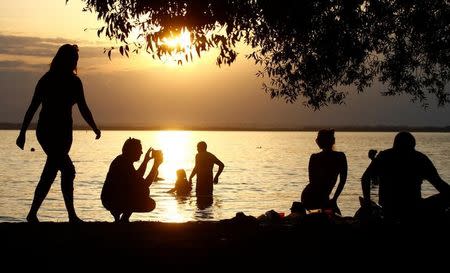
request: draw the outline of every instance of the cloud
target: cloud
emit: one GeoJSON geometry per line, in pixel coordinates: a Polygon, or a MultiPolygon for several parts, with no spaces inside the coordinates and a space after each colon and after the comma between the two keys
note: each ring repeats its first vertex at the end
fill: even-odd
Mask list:
{"type": "Polygon", "coordinates": [[[77,41],[60,38],[45,38],[26,36],[22,36],[6,35],[0,34],[0,71],[45,71],[59,47],[63,44],[78,44],[80,48],[80,54],[84,58],[88,58],[103,57],[103,47],[95,46],[89,46],[87,42],[83,41],[75,42],[77,41]]]}
{"type": "Polygon", "coordinates": [[[18,60],[8,61],[10,60],[3,60],[5,61],[0,61],[0,71],[43,71],[48,68],[48,64],[31,64],[24,61],[18,60]]]}
{"type": "Polygon", "coordinates": [[[98,57],[104,55],[104,47],[98,45],[92,46],[90,42],[86,41],[79,41],[61,38],[47,38],[24,36],[4,35],[0,34],[0,54],[20,56],[45,57],[53,57],[59,47],[64,44],[77,44],[84,57],[98,57]]]}
{"type": "Polygon", "coordinates": [[[58,38],[43,38],[35,37],[23,36],[1,35],[0,33],[0,44],[2,45],[0,48],[0,54],[20,56],[48,57],[50,57],[55,54],[55,48],[62,44],[67,43],[74,43],[66,39],[58,38]]]}

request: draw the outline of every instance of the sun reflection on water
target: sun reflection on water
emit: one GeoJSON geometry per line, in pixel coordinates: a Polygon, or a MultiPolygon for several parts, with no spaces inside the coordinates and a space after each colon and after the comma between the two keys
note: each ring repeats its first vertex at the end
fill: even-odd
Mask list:
{"type": "Polygon", "coordinates": [[[159,131],[155,137],[155,144],[153,148],[162,150],[164,155],[164,161],[159,169],[160,177],[164,178],[167,181],[176,181],[176,170],[181,168],[187,170],[192,168],[193,160],[196,152],[192,144],[192,133],[185,131],[159,131]]]}
{"type": "MultiPolygon", "coordinates": [[[[196,150],[196,141],[194,132],[186,131],[166,130],[166,131],[151,132],[151,137],[144,136],[145,141],[144,146],[147,145],[156,150],[162,150],[164,157],[164,162],[160,165],[158,177],[165,180],[154,183],[151,187],[151,196],[157,200],[157,206],[154,212],[161,219],[168,222],[184,222],[192,219],[192,205],[191,200],[192,196],[181,199],[174,194],[166,192],[175,185],[177,169],[185,169],[188,176],[194,166],[196,150]]],[[[150,166],[147,170],[147,174],[150,170],[150,166]]]]}

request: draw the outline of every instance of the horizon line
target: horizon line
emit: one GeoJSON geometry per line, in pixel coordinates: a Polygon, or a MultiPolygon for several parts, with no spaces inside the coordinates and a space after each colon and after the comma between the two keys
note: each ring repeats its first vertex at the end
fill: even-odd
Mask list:
{"type": "MultiPolygon", "coordinates": [[[[165,130],[174,131],[316,131],[325,128],[332,128],[338,131],[376,131],[380,132],[403,131],[430,132],[450,132],[450,125],[446,126],[418,126],[396,125],[352,125],[322,126],[262,126],[253,125],[217,126],[163,126],[159,125],[155,126],[143,125],[129,125],[117,124],[101,125],[101,124],[97,126],[102,130],[115,131],[125,130],[134,131],[138,130],[155,131],[165,130]]],[[[0,122],[0,130],[20,130],[22,124],[16,123],[0,122]]],[[[74,124],[73,129],[76,130],[88,130],[92,129],[88,125],[74,124]]],[[[36,123],[31,123],[28,129],[36,129],[36,123]]]]}

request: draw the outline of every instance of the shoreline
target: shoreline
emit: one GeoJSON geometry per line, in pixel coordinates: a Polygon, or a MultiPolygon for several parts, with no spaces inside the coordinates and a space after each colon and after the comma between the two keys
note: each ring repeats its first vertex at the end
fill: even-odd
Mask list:
{"type": "Polygon", "coordinates": [[[423,267],[428,269],[445,267],[448,254],[446,250],[450,242],[450,221],[443,222],[402,225],[386,225],[382,224],[364,225],[354,221],[332,222],[319,218],[296,225],[269,224],[264,226],[254,221],[238,221],[234,218],[229,220],[179,223],[147,222],[116,223],[106,222],[87,222],[79,224],[44,222],[36,224],[22,223],[0,223],[0,239],[5,250],[4,261],[22,260],[27,262],[19,266],[36,270],[77,271],[89,269],[126,270],[132,268],[150,270],[157,268],[172,270],[177,269],[203,271],[226,269],[239,270],[239,268],[265,270],[272,268],[277,270],[297,268],[300,272],[364,271],[368,265],[371,272],[374,268],[385,271],[386,266],[399,269],[423,267]]]}

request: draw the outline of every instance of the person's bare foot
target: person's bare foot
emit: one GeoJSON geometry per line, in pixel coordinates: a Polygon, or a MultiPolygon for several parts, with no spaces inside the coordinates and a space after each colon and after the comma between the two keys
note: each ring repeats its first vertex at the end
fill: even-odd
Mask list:
{"type": "Polygon", "coordinates": [[[39,223],[39,220],[36,215],[27,215],[26,219],[28,223],[39,223]]]}
{"type": "Polygon", "coordinates": [[[120,213],[112,212],[112,214],[114,218],[114,222],[116,222],[116,223],[120,221],[120,213]]]}
{"type": "Polygon", "coordinates": [[[123,214],[119,221],[121,223],[129,223],[130,222],[128,217],[123,217],[123,214]]]}
{"type": "Polygon", "coordinates": [[[76,216],[74,217],[69,218],[69,223],[73,224],[77,224],[85,222],[78,217],[76,216]]]}

